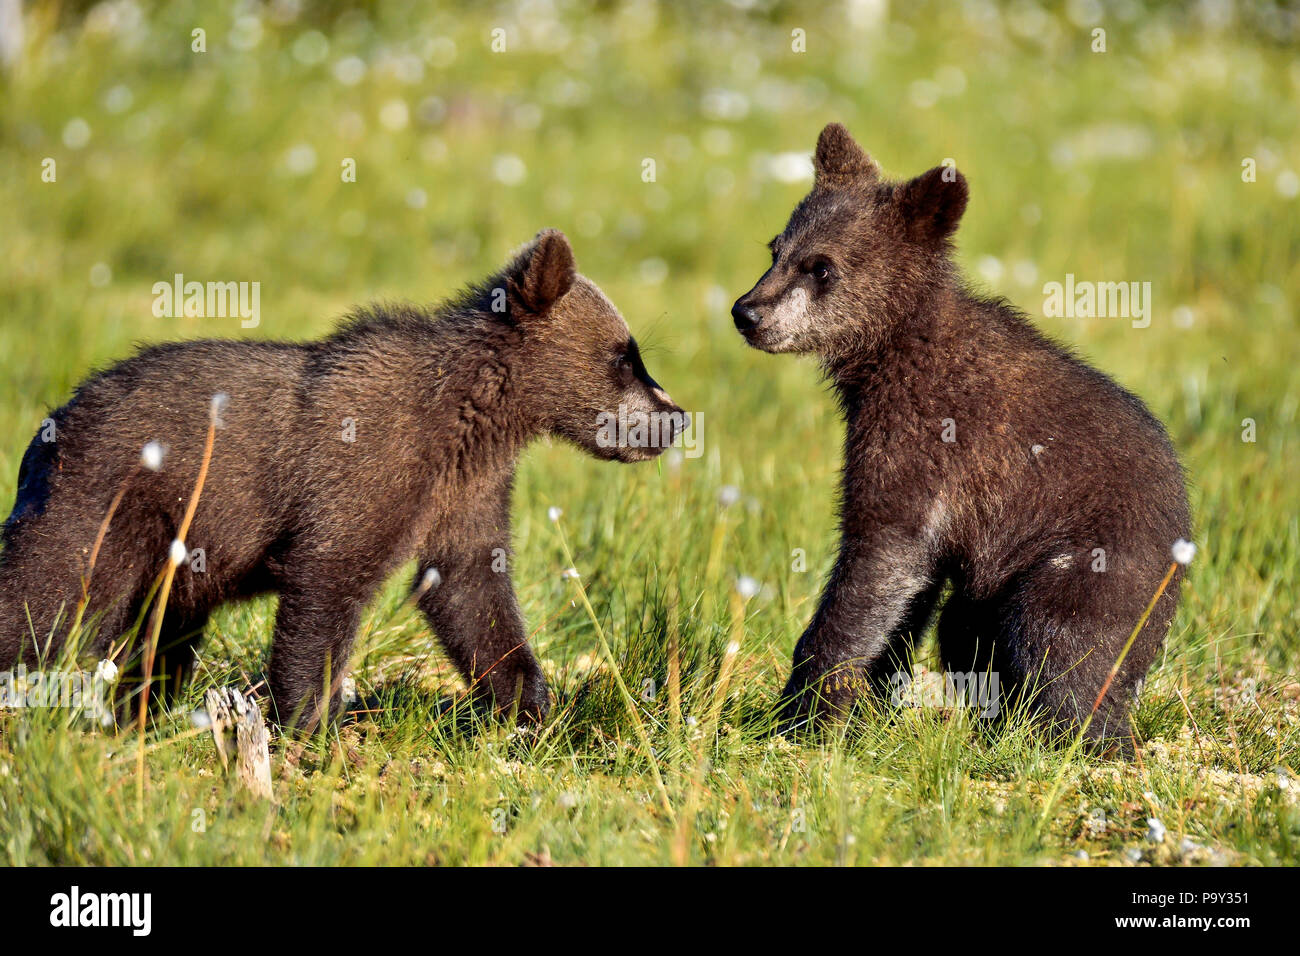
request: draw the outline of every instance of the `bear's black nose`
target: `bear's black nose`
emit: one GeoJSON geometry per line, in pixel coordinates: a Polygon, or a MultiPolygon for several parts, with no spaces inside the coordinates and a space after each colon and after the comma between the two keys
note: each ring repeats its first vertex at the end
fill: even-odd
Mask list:
{"type": "Polygon", "coordinates": [[[751,306],[743,304],[740,300],[733,305],[731,312],[736,329],[741,332],[749,331],[759,324],[761,318],[757,310],[751,306]]]}

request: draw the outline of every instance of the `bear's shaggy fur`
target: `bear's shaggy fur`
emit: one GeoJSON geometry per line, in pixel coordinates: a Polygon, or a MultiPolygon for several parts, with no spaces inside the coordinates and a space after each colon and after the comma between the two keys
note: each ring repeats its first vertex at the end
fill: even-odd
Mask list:
{"type": "MultiPolygon", "coordinates": [[[[968,202],[968,183],[953,167],[937,167],[906,183],[889,182],[843,127],[834,123],[823,130],[815,152],[815,185],[771,244],[772,267],[733,307],[734,322],[751,346],[767,351],[815,353],[835,387],[847,421],[839,555],[815,615],[795,648],[793,672],[784,693],[786,727],[845,713],[862,687],[897,687],[913,640],[922,632],[946,585],[952,589],[937,626],[941,655],[949,673],[997,672],[1005,710],[1009,691],[1028,690],[1038,713],[1057,729],[1082,726],[1170,562],[1171,544],[1191,534],[1182,471],[1164,429],[1137,398],[1039,333],[1015,308],[968,292],[952,265],[950,239],[968,202]]],[[[1178,601],[1176,576],[1133,645],[1087,727],[1093,743],[1128,744],[1127,712],[1164,637],[1178,601]]]]}
{"type": "Polygon", "coordinates": [[[530,648],[505,561],[510,547],[510,497],[516,458],[534,436],[555,435],[605,459],[644,460],[663,450],[600,442],[597,417],[625,405],[629,415],[668,415],[681,428],[681,412],[647,374],[622,316],[594,284],[577,273],[569,243],[559,231],[544,231],[498,274],[432,313],[409,305],[360,310],[334,336],[310,344],[199,340],[150,348],[86,381],[54,415],[55,441],[33,440],[22,462],[16,505],[5,527],[0,569],[0,668],[21,659],[29,666],[59,647],[82,595],[90,550],[115,495],[122,494],[89,579],[87,613],[97,620],[95,648],[101,652],[135,621],[176,535],[200,467],[213,395],[227,395],[205,485],[184,546],[204,550],[203,571],[181,562],[166,610],[158,654],[162,674],[183,676],[211,609],[222,602],[272,590],[280,596],[268,673],[271,696],[280,721],[310,727],[320,720],[327,672],[333,709],[363,608],[387,576],[412,557],[418,558],[419,605],[476,696],[528,719],[540,719],[549,709],[548,687],[530,648]],[[167,447],[162,469],[156,473],[140,465],[142,446],[155,441],[167,447]]]}

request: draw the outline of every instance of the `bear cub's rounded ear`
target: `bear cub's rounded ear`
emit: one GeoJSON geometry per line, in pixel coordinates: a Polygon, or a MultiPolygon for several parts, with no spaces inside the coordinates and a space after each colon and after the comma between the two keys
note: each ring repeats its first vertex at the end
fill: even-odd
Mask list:
{"type": "Polygon", "coordinates": [[[525,312],[540,315],[546,312],[571,288],[576,277],[576,265],[571,247],[564,233],[555,229],[543,229],[518,256],[508,284],[511,301],[525,312]]]}
{"type": "Polygon", "coordinates": [[[857,144],[844,126],[838,123],[830,123],[821,131],[813,159],[816,184],[835,185],[855,180],[870,181],[878,178],[878,168],[866,152],[857,144]]]}
{"type": "Polygon", "coordinates": [[[933,168],[902,185],[897,192],[898,206],[907,229],[917,240],[934,242],[944,240],[954,232],[967,206],[969,191],[966,179],[954,166],[942,165],[933,168]]]}

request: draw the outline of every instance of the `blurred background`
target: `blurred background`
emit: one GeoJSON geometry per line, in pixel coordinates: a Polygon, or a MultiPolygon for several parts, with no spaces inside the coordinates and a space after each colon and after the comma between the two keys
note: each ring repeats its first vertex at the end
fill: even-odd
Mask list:
{"type": "MultiPolygon", "coordinates": [[[[0,500],[12,502],[19,456],[43,418],[92,370],[128,355],[135,344],[194,337],[318,338],[352,305],[377,296],[434,302],[498,267],[510,250],[547,225],[569,233],[582,270],[609,293],[647,348],[647,365],[681,405],[702,415],[703,456],[626,469],[583,460],[568,447],[538,446],[525,459],[516,500],[519,590],[530,622],[553,621],[571,598],[545,508],[562,506],[589,589],[619,635],[639,629],[646,596],[672,586],[697,614],[724,616],[729,582],[749,574],[763,587],[752,607],[753,679],[774,691],[831,559],[841,423],[814,363],[748,351],[730,325],[729,304],[767,268],[766,244],[811,184],[810,149],[826,121],[843,121],[892,177],[911,176],[951,158],[969,179],[973,196],[958,238],[960,266],[976,286],[1007,298],[1143,398],[1169,426],[1188,466],[1202,551],[1173,639],[1191,656],[1270,668],[1294,668],[1300,540],[1296,491],[1300,264],[1300,17],[1278,4],[1101,2],[793,3],[748,0],[705,6],[654,2],[344,3],[17,3],[3,0],[0,28],[0,500]],[[1090,280],[1152,283],[1151,323],[1043,317],[1044,283],[1090,280]],[[179,273],[189,280],[260,282],[260,325],[242,329],[238,318],[155,316],[152,286],[179,273]]],[[[565,618],[538,637],[559,653],[565,618]]],[[[216,628],[246,630],[247,620],[226,618],[216,628]]]]}

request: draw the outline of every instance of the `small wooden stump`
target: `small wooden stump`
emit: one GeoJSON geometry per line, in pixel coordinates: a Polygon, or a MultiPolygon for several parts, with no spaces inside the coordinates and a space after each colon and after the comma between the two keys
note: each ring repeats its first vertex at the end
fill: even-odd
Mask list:
{"type": "Polygon", "coordinates": [[[273,800],[273,794],[269,753],[269,736],[264,719],[255,697],[242,695],[238,690],[223,688],[219,690],[209,689],[206,694],[206,706],[216,747],[224,769],[228,772],[233,748],[236,775],[241,785],[260,798],[273,800]]]}

